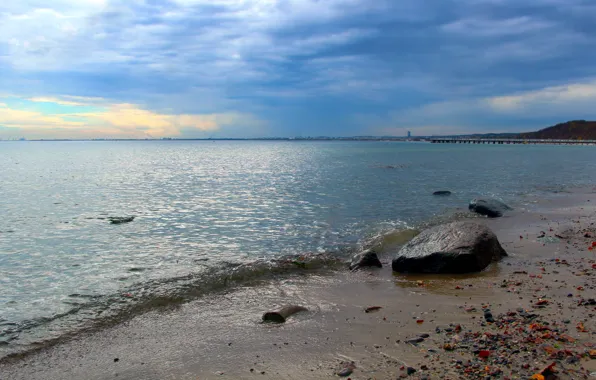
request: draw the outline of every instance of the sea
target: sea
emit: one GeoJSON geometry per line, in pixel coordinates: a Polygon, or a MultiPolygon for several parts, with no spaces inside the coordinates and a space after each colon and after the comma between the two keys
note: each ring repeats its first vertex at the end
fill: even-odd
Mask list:
{"type": "Polygon", "coordinates": [[[568,188],[593,184],[596,177],[596,146],[436,144],[417,142],[357,141],[124,141],[0,142],[0,357],[28,350],[102,325],[118,323],[155,308],[187,302],[212,292],[297,271],[324,268],[342,271],[349,256],[388,235],[468,216],[467,204],[476,197],[495,197],[517,208],[531,208],[534,200],[565,193],[568,188]],[[111,218],[134,217],[130,222],[115,224],[111,218]],[[451,196],[433,196],[436,190],[451,190],[451,196]]]}

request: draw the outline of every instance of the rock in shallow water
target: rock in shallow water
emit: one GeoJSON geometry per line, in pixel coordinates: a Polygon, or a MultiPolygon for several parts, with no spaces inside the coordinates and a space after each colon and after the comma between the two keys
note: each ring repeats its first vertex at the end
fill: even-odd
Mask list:
{"type": "Polygon", "coordinates": [[[377,267],[381,268],[382,264],[379,259],[376,253],[372,250],[368,250],[358,254],[354,256],[350,265],[350,270],[354,270],[358,269],[362,267],[377,267]]]}
{"type": "Polygon", "coordinates": [[[135,216],[128,216],[126,217],[108,217],[108,221],[109,220],[111,224],[119,224],[132,222],[135,218],[135,216]]]}
{"type": "Polygon", "coordinates": [[[435,191],[433,194],[433,195],[438,196],[447,196],[452,194],[451,191],[443,190],[441,191],[435,191]]]}
{"type": "Polygon", "coordinates": [[[484,269],[494,260],[498,260],[507,254],[501,246],[495,234],[487,227],[479,223],[470,221],[461,221],[437,226],[424,231],[404,246],[392,262],[392,269],[397,272],[406,273],[467,273],[480,271],[484,269]]]}
{"type": "Polygon", "coordinates": [[[470,202],[469,206],[469,210],[473,212],[493,218],[496,217],[500,217],[507,211],[513,209],[501,201],[494,199],[475,199],[470,202]]]}

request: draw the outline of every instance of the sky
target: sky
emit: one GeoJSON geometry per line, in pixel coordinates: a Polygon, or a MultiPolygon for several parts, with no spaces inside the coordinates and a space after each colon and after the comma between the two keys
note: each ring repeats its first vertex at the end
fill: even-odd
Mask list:
{"type": "Polygon", "coordinates": [[[216,0],[21,0],[0,2],[0,138],[186,138],[402,135],[427,135],[531,131],[572,119],[596,119],[596,0],[216,0]]]}

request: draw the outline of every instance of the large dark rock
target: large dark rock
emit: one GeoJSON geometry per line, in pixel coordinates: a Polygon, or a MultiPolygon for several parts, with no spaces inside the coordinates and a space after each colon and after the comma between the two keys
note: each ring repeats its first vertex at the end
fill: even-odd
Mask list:
{"type": "Polygon", "coordinates": [[[402,248],[392,262],[392,269],[397,272],[408,273],[465,273],[481,271],[487,267],[491,262],[508,255],[501,246],[495,234],[487,227],[479,223],[471,221],[464,221],[440,225],[424,231],[413,239],[402,248]]]}
{"type": "Polygon", "coordinates": [[[435,191],[433,194],[433,195],[438,196],[447,196],[452,194],[451,191],[443,190],[439,191],[435,191]]]}
{"type": "Polygon", "coordinates": [[[354,256],[350,265],[350,270],[354,270],[358,269],[362,267],[377,267],[381,268],[382,264],[379,259],[376,253],[372,250],[367,250],[354,256]]]}
{"type": "Polygon", "coordinates": [[[494,218],[495,217],[500,217],[507,211],[513,209],[502,202],[495,199],[475,199],[470,202],[469,206],[469,210],[479,214],[494,218]]]}

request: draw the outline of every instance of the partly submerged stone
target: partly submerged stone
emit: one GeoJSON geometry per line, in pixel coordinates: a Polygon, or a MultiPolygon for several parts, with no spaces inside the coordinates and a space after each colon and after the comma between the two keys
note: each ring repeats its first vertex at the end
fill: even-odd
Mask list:
{"type": "Polygon", "coordinates": [[[109,220],[111,224],[119,224],[132,222],[135,218],[135,216],[127,216],[125,217],[108,217],[108,221],[109,220]]]}
{"type": "Polygon", "coordinates": [[[382,264],[379,259],[376,252],[373,250],[366,250],[354,256],[349,266],[350,270],[355,270],[364,267],[376,267],[381,268],[382,264]]]}
{"type": "Polygon", "coordinates": [[[501,201],[494,199],[475,199],[470,202],[469,206],[469,210],[479,214],[487,216],[492,218],[496,217],[500,217],[507,211],[513,209],[501,201]]]}
{"type": "Polygon", "coordinates": [[[465,273],[481,271],[491,263],[507,255],[501,246],[495,234],[487,227],[482,224],[471,221],[461,221],[437,226],[424,231],[413,239],[402,248],[392,262],[392,269],[397,272],[408,273],[465,273]]]}
{"type": "Polygon", "coordinates": [[[438,196],[447,196],[452,194],[451,191],[446,190],[442,190],[440,191],[435,191],[433,194],[433,195],[438,196]]]}

